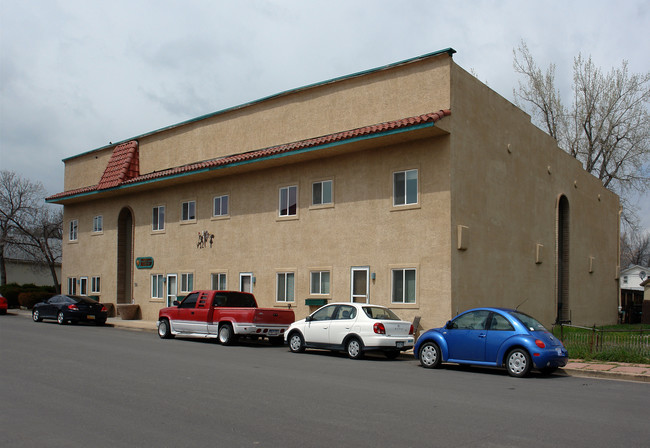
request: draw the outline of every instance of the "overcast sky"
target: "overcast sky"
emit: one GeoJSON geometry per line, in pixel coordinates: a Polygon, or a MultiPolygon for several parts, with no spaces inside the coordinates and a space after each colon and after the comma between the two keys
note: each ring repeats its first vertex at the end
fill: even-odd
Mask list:
{"type": "MultiPolygon", "coordinates": [[[[25,177],[42,182],[49,194],[62,192],[64,167],[62,159],[176,123],[290,89],[373,68],[450,47],[456,50],[454,60],[511,102],[519,79],[512,68],[513,50],[523,38],[540,66],[556,63],[556,79],[565,94],[569,94],[574,56],[582,52],[607,72],[627,59],[631,73],[650,72],[650,2],[646,0],[607,1],[601,0],[496,1],[300,0],[273,1],[219,0],[0,0],[0,168],[14,171],[25,177]]],[[[650,229],[650,206],[639,211],[645,227],[650,229]]],[[[650,194],[638,201],[650,204],[650,194]]]]}

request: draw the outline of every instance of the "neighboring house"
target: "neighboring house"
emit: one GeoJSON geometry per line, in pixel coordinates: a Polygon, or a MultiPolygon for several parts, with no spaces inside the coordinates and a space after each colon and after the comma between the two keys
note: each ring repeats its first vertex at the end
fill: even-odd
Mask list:
{"type": "Polygon", "coordinates": [[[650,324],[650,277],[647,277],[641,284],[644,288],[644,298],[642,304],[642,324],[650,324]]]}
{"type": "Polygon", "coordinates": [[[625,323],[637,323],[641,321],[642,309],[644,298],[644,286],[643,284],[650,274],[650,267],[645,267],[637,265],[632,265],[621,271],[619,283],[620,291],[620,301],[621,321],[625,323]]]}
{"type": "Polygon", "coordinates": [[[619,199],[557,146],[554,140],[531,123],[530,117],[454,63],[451,48],[371,70],[299,88],[157,130],[65,159],[65,191],[47,199],[64,206],[63,291],[79,293],[80,279],[104,302],[139,304],[144,319],[156,319],[158,310],[195,288],[253,290],[262,306],[293,307],[298,318],[331,301],[370,302],[389,306],[407,321],[419,316],[422,328],[442,325],[458,312],[480,305],[519,307],[549,325],[556,321],[590,324],[617,321],[619,199]]]}
{"type": "MultiPolygon", "coordinates": [[[[5,266],[7,283],[28,284],[33,284],[39,286],[54,286],[54,283],[49,266],[46,264],[27,259],[19,254],[12,252],[5,259],[5,266]]],[[[61,279],[61,265],[59,262],[55,267],[57,278],[61,279]]]]}

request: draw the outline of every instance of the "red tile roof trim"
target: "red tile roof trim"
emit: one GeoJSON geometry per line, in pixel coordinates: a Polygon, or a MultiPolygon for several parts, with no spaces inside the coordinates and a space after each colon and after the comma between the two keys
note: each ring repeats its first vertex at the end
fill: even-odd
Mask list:
{"type": "Polygon", "coordinates": [[[108,164],[96,189],[102,190],[118,186],[124,182],[139,176],[139,162],[138,141],[131,141],[126,143],[116,146],[112,154],[108,164]]]}
{"type": "Polygon", "coordinates": [[[142,175],[138,175],[138,149],[137,142],[133,141],[117,146],[98,185],[68,191],[56,194],[46,199],[50,201],[94,192],[123,185],[145,182],[157,179],[234,164],[243,163],[281,154],[344,141],[389,131],[403,129],[427,123],[434,123],[446,116],[452,115],[450,110],[440,110],[440,111],[340,132],[318,137],[247,152],[180,166],[142,175]]]}

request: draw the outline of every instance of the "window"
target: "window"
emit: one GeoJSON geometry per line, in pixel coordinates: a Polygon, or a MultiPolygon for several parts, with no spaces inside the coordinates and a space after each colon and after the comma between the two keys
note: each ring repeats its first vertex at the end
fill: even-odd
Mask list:
{"type": "Polygon", "coordinates": [[[182,212],[181,221],[192,221],[196,220],[196,201],[188,201],[182,203],[182,212]]]}
{"type": "Polygon", "coordinates": [[[238,289],[242,292],[247,292],[252,293],[253,291],[254,278],[252,273],[240,273],[240,289],[238,289]]]}
{"type": "Polygon", "coordinates": [[[337,320],[342,320],[353,319],[356,317],[357,311],[355,307],[350,305],[340,305],[336,317],[337,320]]]}
{"type": "Polygon", "coordinates": [[[102,232],[103,230],[103,217],[102,215],[98,215],[93,218],[93,232],[102,232]]]}
{"type": "Polygon", "coordinates": [[[76,285],[77,279],[74,277],[70,277],[68,278],[67,287],[67,291],[69,295],[76,295],[76,285]]]}
{"type": "Polygon", "coordinates": [[[69,224],[69,240],[72,241],[76,241],[78,237],[78,221],[76,220],[71,220],[69,224]]]}
{"type": "Polygon", "coordinates": [[[160,231],[165,229],[165,206],[153,206],[152,221],[152,231],[160,231]]]}
{"type": "Polygon", "coordinates": [[[181,276],[181,293],[185,293],[193,291],[193,273],[182,273],[181,276]]]}
{"type": "Polygon", "coordinates": [[[179,308],[195,308],[197,301],[198,297],[198,293],[194,293],[186,296],[183,300],[179,306],[179,308]]]}
{"type": "Polygon", "coordinates": [[[318,321],[333,320],[334,314],[337,309],[338,305],[330,305],[320,309],[311,315],[312,321],[318,321]]]}
{"type": "Polygon", "coordinates": [[[225,273],[214,273],[212,274],[211,275],[211,289],[214,290],[227,290],[227,277],[225,273]]]}
{"type": "Polygon", "coordinates": [[[100,293],[101,291],[101,285],[100,278],[99,276],[95,276],[91,278],[91,293],[100,293]]]}
{"type": "Polygon", "coordinates": [[[286,216],[293,216],[297,215],[297,186],[290,186],[286,187],[280,188],[279,209],[279,214],[281,217],[286,216]]]}
{"type": "Polygon", "coordinates": [[[392,303],[416,303],[416,269],[392,269],[392,303]]]}
{"type": "Polygon", "coordinates": [[[164,276],[161,274],[153,274],[151,277],[151,298],[163,299],[165,294],[164,283],[164,276]]]}
{"type": "Polygon", "coordinates": [[[496,331],[514,331],[513,327],[507,319],[499,314],[493,313],[489,330],[496,331]]]}
{"type": "Polygon", "coordinates": [[[326,295],[330,294],[330,271],[311,271],[311,280],[310,293],[313,295],[326,295]]]}
{"type": "Polygon", "coordinates": [[[81,277],[80,280],[80,286],[79,291],[80,295],[86,296],[88,292],[88,278],[86,277],[81,277]]]}
{"type": "Polygon", "coordinates": [[[312,185],[312,205],[317,205],[332,204],[332,180],[328,180],[326,181],[314,182],[312,185]]]}
{"type": "Polygon", "coordinates": [[[214,198],[213,203],[213,217],[224,216],[229,215],[229,195],[224,195],[220,196],[214,198]]]}
{"type": "Polygon", "coordinates": [[[396,206],[414,204],[418,204],[418,169],[402,171],[393,173],[393,205],[396,206]]]}
{"type": "Polygon", "coordinates": [[[451,326],[452,329],[477,330],[485,330],[488,316],[490,312],[483,310],[478,311],[472,311],[464,314],[452,321],[451,326]]]}
{"type": "Polygon", "coordinates": [[[285,273],[277,273],[277,296],[276,300],[279,302],[294,302],[294,273],[290,272],[285,273]]]}

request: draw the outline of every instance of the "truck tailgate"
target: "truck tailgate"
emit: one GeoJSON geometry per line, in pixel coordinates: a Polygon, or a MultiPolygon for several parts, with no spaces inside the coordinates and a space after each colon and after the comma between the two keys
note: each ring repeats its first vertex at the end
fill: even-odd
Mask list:
{"type": "Polygon", "coordinates": [[[279,325],[289,325],[295,321],[295,316],[293,310],[283,309],[271,309],[259,308],[255,310],[254,323],[261,323],[279,325]]]}

